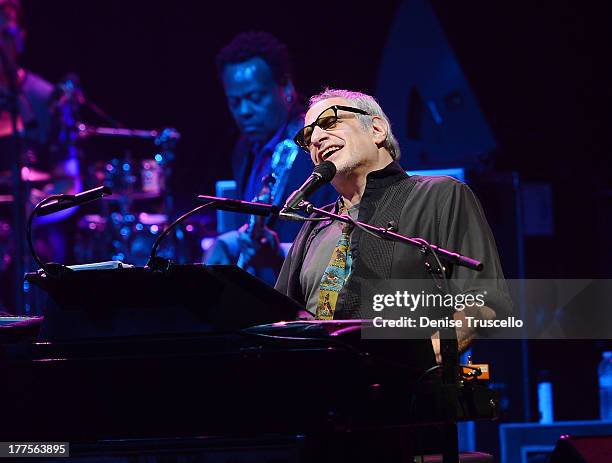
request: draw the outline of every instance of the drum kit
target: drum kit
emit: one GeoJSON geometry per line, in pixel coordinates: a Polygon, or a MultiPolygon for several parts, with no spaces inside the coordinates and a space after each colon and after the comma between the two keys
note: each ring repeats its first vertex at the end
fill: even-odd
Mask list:
{"type": "MultiPolygon", "coordinates": [[[[85,206],[34,220],[35,238],[40,238],[37,250],[43,259],[77,264],[117,260],[138,266],[145,265],[155,240],[175,217],[172,178],[176,145],[181,135],[176,129],[144,130],[125,128],[109,116],[83,94],[77,75],[69,74],[58,84],[48,110],[52,128],[47,148],[63,154],[68,161],[63,168],[46,171],[39,169],[36,162],[29,162],[28,149],[22,152],[21,185],[15,185],[13,170],[0,170],[0,313],[6,306],[12,292],[16,275],[31,269],[26,255],[21,269],[16,258],[19,254],[16,244],[25,239],[24,233],[13,225],[21,212],[26,217],[37,202],[52,193],[66,193],[71,189],[79,191],[104,185],[110,188],[114,194],[85,206]],[[104,123],[96,125],[82,122],[85,118],[81,117],[84,110],[92,113],[94,118],[104,123]],[[25,198],[22,212],[15,204],[15,194],[25,198]],[[68,162],[75,162],[70,168],[68,162]]],[[[203,236],[214,235],[213,225],[207,216],[184,224],[169,235],[159,251],[159,256],[168,257],[179,263],[199,261],[202,255],[200,241],[203,236]]],[[[2,169],[9,169],[4,163],[2,169]]]]}
{"type": "MultiPolygon", "coordinates": [[[[153,242],[174,217],[171,179],[176,143],[181,137],[175,129],[145,130],[92,126],[81,123],[77,124],[78,142],[96,138],[113,139],[123,143],[121,139],[144,139],[149,150],[148,154],[135,156],[128,153],[108,159],[91,161],[86,154],[80,156],[81,183],[83,188],[104,185],[114,191],[112,195],[76,211],[69,220],[60,218],[60,222],[70,222],[63,229],[75,263],[86,263],[111,260],[119,260],[136,265],[145,265],[149,256],[153,242]]],[[[208,233],[209,223],[193,221],[178,228],[172,239],[166,240],[159,253],[179,262],[192,262],[201,258],[199,242],[203,235],[208,233]]],[[[15,237],[10,213],[13,200],[12,194],[5,194],[13,182],[12,172],[0,172],[0,207],[0,276],[9,270],[13,246],[12,241],[15,237]]],[[[44,186],[53,183],[58,177],[47,172],[24,166],[21,172],[26,191],[31,192],[36,189],[44,190],[44,186]]],[[[44,224],[37,235],[44,236],[44,224]]]]}
{"type": "MultiPolygon", "coordinates": [[[[87,169],[89,185],[106,185],[113,191],[113,195],[94,206],[99,210],[83,214],[78,221],[75,249],[75,259],[80,262],[90,262],[113,259],[141,266],[146,263],[151,247],[156,237],[168,224],[168,220],[172,215],[172,195],[170,184],[176,142],[181,136],[175,129],[167,128],[160,131],[152,130],[137,130],[121,128],[96,127],[79,124],[79,138],[103,137],[110,138],[137,138],[152,141],[156,150],[154,155],[139,159],[127,155],[93,163],[87,169]]],[[[176,243],[169,242],[164,252],[174,255],[177,251],[176,243]]]]}

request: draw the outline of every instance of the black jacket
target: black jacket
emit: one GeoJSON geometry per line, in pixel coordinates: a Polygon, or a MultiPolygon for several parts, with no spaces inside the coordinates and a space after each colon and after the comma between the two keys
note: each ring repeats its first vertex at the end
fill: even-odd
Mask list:
{"type": "MultiPolygon", "coordinates": [[[[359,220],[373,225],[386,227],[391,220],[396,223],[399,233],[412,237],[421,237],[429,242],[482,261],[485,267],[480,273],[461,267],[455,267],[452,272],[452,280],[460,282],[462,292],[478,291],[484,289],[488,292],[487,305],[496,311],[497,317],[506,315],[512,310],[494,239],[479,202],[467,185],[449,177],[408,176],[398,163],[393,162],[383,169],[369,174],[359,210],[359,220]]],[[[371,292],[377,280],[400,279],[430,279],[429,274],[425,271],[423,253],[417,248],[405,244],[382,240],[366,234],[356,227],[351,237],[351,247],[353,259],[352,273],[340,294],[336,307],[335,319],[362,318],[360,312],[362,290],[371,292]]],[[[307,302],[300,283],[301,266],[311,241],[318,232],[331,222],[306,222],[301,229],[284,263],[275,288],[303,304],[307,302]]]]}

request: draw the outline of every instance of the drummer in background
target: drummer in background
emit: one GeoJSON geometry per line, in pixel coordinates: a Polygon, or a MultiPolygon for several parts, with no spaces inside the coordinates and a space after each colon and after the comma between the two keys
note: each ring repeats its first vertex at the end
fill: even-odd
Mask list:
{"type": "MultiPolygon", "coordinates": [[[[11,79],[14,78],[16,83],[18,112],[17,127],[21,134],[21,153],[22,177],[28,188],[30,207],[44,197],[54,193],[73,193],[80,189],[78,161],[74,147],[68,147],[66,143],[49,143],[53,139],[58,140],[57,133],[63,129],[59,117],[54,117],[54,113],[59,115],[58,107],[61,99],[54,86],[36,74],[19,66],[18,58],[24,48],[25,32],[23,11],[19,0],[0,0],[0,199],[0,224],[12,221],[10,202],[13,179],[11,175],[11,168],[14,161],[13,134],[13,124],[10,108],[11,79]]],[[[45,261],[64,261],[66,247],[61,230],[56,226],[45,226],[45,239],[36,246],[45,261]]],[[[9,264],[10,248],[7,252],[7,244],[0,242],[0,273],[6,271],[9,264]]],[[[49,217],[49,221],[62,219],[67,214],[49,217]]],[[[6,281],[11,278],[0,278],[6,281]]]]}
{"type": "MultiPolygon", "coordinates": [[[[10,85],[11,74],[16,72],[19,111],[18,128],[25,131],[25,136],[31,148],[42,146],[46,143],[50,126],[50,117],[49,106],[54,89],[53,85],[35,74],[22,68],[17,64],[17,60],[24,47],[25,33],[21,6],[19,0],[0,0],[0,137],[6,139],[12,135],[12,124],[9,105],[10,85]]],[[[10,162],[9,153],[3,148],[2,153],[2,168],[6,169],[10,162]]],[[[24,161],[31,161],[27,157],[24,161]]]]}
{"type": "Polygon", "coordinates": [[[80,186],[78,161],[74,147],[70,146],[70,141],[60,140],[59,133],[65,130],[61,115],[65,108],[59,110],[61,105],[72,103],[60,89],[36,74],[19,66],[18,58],[24,48],[25,33],[22,7],[19,0],[0,0],[0,177],[0,183],[10,171],[13,160],[11,150],[12,122],[9,105],[10,85],[10,75],[15,74],[17,87],[18,113],[17,128],[22,132],[23,140],[21,165],[26,167],[22,173],[23,180],[40,188],[31,188],[31,202],[35,203],[49,194],[58,193],[74,193],[80,186]]]}
{"type": "MultiPolygon", "coordinates": [[[[274,204],[283,204],[285,199],[312,173],[313,165],[292,141],[295,130],[301,128],[304,111],[295,89],[291,61],[287,47],[268,32],[249,32],[239,34],[219,52],[216,58],[217,69],[224,91],[229,109],[240,132],[240,136],[235,145],[231,158],[234,177],[237,184],[239,198],[250,201],[261,195],[263,187],[262,179],[274,172],[278,183],[287,175],[284,186],[273,199],[274,204]],[[291,157],[293,152],[297,153],[294,161],[284,175],[273,171],[272,162],[275,150],[283,145],[289,149],[283,153],[283,159],[291,157]]],[[[243,268],[272,285],[274,285],[284,258],[279,242],[292,242],[300,227],[300,223],[279,221],[273,225],[269,223],[256,235],[249,235],[246,225],[237,230],[220,235],[205,257],[206,264],[236,264],[243,261],[240,256],[248,256],[243,268]]],[[[323,205],[334,201],[336,196],[332,189],[328,187],[319,191],[311,199],[314,204],[323,205]]]]}

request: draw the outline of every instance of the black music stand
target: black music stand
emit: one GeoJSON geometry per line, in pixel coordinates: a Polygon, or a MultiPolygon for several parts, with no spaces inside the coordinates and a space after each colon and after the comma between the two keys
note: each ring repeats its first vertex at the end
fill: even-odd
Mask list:
{"type": "Polygon", "coordinates": [[[157,272],[145,267],[103,270],[67,271],[57,277],[52,277],[41,271],[27,274],[25,279],[46,291],[50,298],[44,310],[44,319],[41,329],[41,339],[50,341],[125,336],[229,332],[254,325],[297,319],[303,307],[236,266],[206,266],[201,264],[173,265],[167,272],[157,272]]]}

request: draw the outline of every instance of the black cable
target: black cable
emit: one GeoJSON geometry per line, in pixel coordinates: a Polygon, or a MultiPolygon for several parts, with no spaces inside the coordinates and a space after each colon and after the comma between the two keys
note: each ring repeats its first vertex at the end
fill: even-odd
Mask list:
{"type": "MultiPolygon", "coordinates": [[[[431,367],[424,372],[419,377],[415,382],[415,387],[428,376],[432,373],[441,368],[442,368],[442,365],[436,365],[431,367]]],[[[469,365],[460,365],[460,367],[469,369],[474,370],[474,374],[469,375],[460,375],[467,378],[468,378],[481,376],[482,372],[480,368],[469,365]]],[[[409,413],[412,414],[412,408],[413,404],[412,403],[410,408],[409,413]]],[[[413,397],[414,399],[414,394],[413,397]]]]}
{"type": "Polygon", "coordinates": [[[372,236],[379,238],[385,238],[384,235],[380,235],[369,230],[358,222],[358,221],[354,219],[348,214],[342,216],[346,217],[353,226],[358,228],[364,232],[369,234],[372,236]]]}
{"type": "MultiPolygon", "coordinates": [[[[446,293],[450,293],[450,288],[449,288],[445,270],[436,252],[431,246],[429,242],[422,238],[413,238],[413,240],[419,242],[423,247],[425,249],[433,256],[436,262],[437,267],[440,271],[442,275],[442,280],[444,283],[443,288],[439,286],[437,281],[433,275],[436,272],[431,272],[432,278],[434,281],[434,283],[438,289],[443,291],[446,293]]],[[[427,255],[427,251],[425,254],[427,255]]]]}
{"type": "Polygon", "coordinates": [[[432,367],[431,367],[423,373],[422,373],[420,377],[416,380],[415,385],[419,384],[423,379],[436,370],[441,368],[441,365],[436,365],[432,367]]]}
{"type": "Polygon", "coordinates": [[[282,209],[279,215],[278,213],[278,218],[286,220],[293,220],[303,222],[314,222],[329,221],[333,219],[326,217],[304,217],[299,215],[294,212],[285,212],[282,209]]]}
{"type": "Polygon", "coordinates": [[[323,221],[332,220],[328,218],[312,217],[303,217],[301,221],[308,222],[319,222],[323,221]]]}

